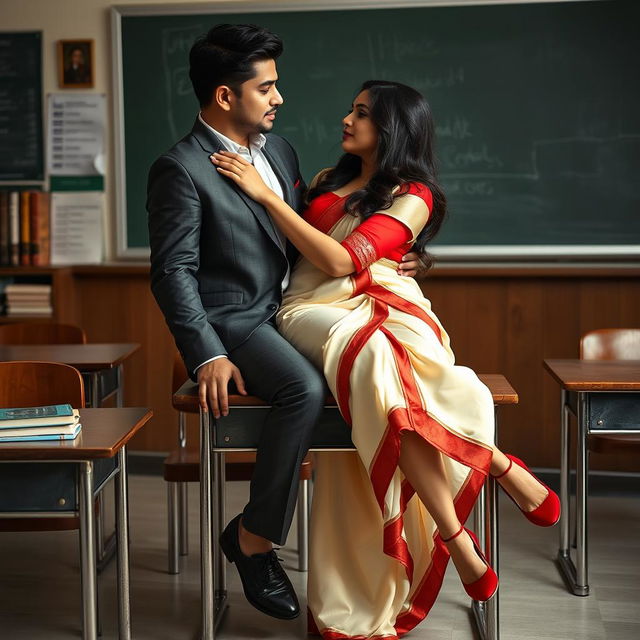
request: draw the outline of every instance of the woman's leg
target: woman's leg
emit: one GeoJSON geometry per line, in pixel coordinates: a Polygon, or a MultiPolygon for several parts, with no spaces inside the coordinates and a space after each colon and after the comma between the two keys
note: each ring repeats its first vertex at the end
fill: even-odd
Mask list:
{"type": "MultiPolygon", "coordinates": [[[[514,463],[507,474],[499,478],[498,481],[523,511],[532,511],[542,503],[546,497],[548,493],[547,489],[525,470],[514,463]]],[[[509,466],[510,461],[499,449],[495,448],[494,449],[490,473],[495,476],[502,474],[509,466]]]]}
{"type": "MultiPolygon", "coordinates": [[[[404,475],[413,487],[438,527],[441,537],[447,539],[454,535],[460,528],[460,523],[456,514],[452,496],[449,488],[441,453],[435,448],[414,432],[402,432],[399,465],[404,475]]],[[[468,535],[459,535],[446,544],[463,584],[470,584],[482,576],[488,568],[475,551],[471,539],[468,535]]]]}

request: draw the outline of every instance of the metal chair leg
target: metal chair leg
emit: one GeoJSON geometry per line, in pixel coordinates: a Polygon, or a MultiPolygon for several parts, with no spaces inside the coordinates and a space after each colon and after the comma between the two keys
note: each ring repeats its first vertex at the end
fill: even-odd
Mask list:
{"type": "MultiPolygon", "coordinates": [[[[479,494],[475,509],[475,524],[480,543],[491,567],[497,574],[499,570],[498,512],[498,504],[497,497],[498,483],[490,474],[479,494]]],[[[477,630],[481,640],[499,640],[500,636],[499,617],[499,589],[492,599],[483,603],[472,600],[472,610],[477,630]]],[[[498,441],[498,418],[497,407],[494,411],[495,441],[498,441]]]]}
{"type": "Polygon", "coordinates": [[[167,482],[168,496],[167,495],[168,513],[168,574],[178,574],[180,571],[180,566],[178,553],[179,543],[179,525],[177,521],[178,515],[178,498],[179,492],[178,483],[174,482],[167,482]]]}
{"type": "Polygon", "coordinates": [[[209,420],[209,413],[200,410],[200,535],[201,557],[201,640],[214,640],[215,634],[214,621],[213,565],[212,542],[212,513],[211,490],[211,434],[209,420]]]}
{"type": "Polygon", "coordinates": [[[309,480],[300,480],[300,484],[297,503],[298,548],[298,570],[302,572],[308,571],[308,550],[309,528],[309,480]]]}
{"type": "Polygon", "coordinates": [[[179,551],[180,555],[184,556],[188,555],[188,549],[189,545],[188,536],[188,484],[185,482],[178,483],[177,499],[178,501],[177,505],[179,526],[179,532],[178,536],[179,544],[179,551]]]}
{"type": "Polygon", "coordinates": [[[80,542],[82,589],[83,617],[83,640],[97,640],[97,609],[96,605],[97,591],[95,531],[95,517],[93,503],[93,463],[89,461],[84,461],[79,464],[80,486],[79,496],[80,542]]]}

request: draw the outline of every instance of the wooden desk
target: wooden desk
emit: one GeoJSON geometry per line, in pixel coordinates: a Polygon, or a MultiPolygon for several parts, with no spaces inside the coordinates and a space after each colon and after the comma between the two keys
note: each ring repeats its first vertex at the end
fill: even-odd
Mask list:
{"type": "Polygon", "coordinates": [[[84,374],[90,376],[90,402],[92,407],[98,407],[107,396],[99,398],[99,377],[108,371],[116,369],[116,379],[117,406],[123,406],[123,363],[136,352],[140,349],[140,345],[135,343],[89,343],[87,344],[25,345],[0,345],[0,361],[41,361],[60,362],[74,367],[84,374]]]}
{"type": "MultiPolygon", "coordinates": [[[[130,619],[128,535],[128,500],[126,454],[126,445],[131,438],[152,416],[152,412],[145,408],[98,408],[80,410],[81,433],[74,441],[9,443],[0,443],[0,465],[21,462],[44,463],[61,462],[76,468],[75,483],[77,494],[77,504],[71,505],[64,515],[73,513],[81,519],[79,536],[81,560],[83,618],[83,640],[97,640],[97,593],[94,494],[94,460],[117,457],[115,469],[112,475],[116,475],[116,528],[117,550],[119,636],[120,640],[131,640],[130,619]]],[[[0,517],[25,516],[23,511],[9,512],[0,510],[0,517]]]]}
{"type": "MultiPolygon", "coordinates": [[[[227,417],[215,420],[211,412],[200,414],[200,496],[201,590],[201,640],[213,640],[227,605],[226,576],[226,562],[218,544],[218,537],[225,523],[225,453],[233,450],[238,451],[255,450],[259,438],[262,421],[270,406],[256,397],[234,395],[229,397],[230,412],[227,417]]],[[[478,537],[492,568],[498,574],[498,520],[497,481],[490,475],[481,491],[474,511],[475,527],[478,537]]],[[[311,451],[353,450],[350,433],[340,414],[335,399],[328,397],[312,438],[311,451]]],[[[472,602],[472,610],[481,640],[499,640],[499,592],[487,603],[472,602]]],[[[498,421],[497,410],[499,406],[518,403],[518,395],[503,375],[496,374],[478,374],[479,379],[491,390],[495,407],[495,441],[498,437],[498,421]]],[[[173,395],[173,407],[179,411],[200,412],[197,383],[188,381],[173,395]]]]}
{"type": "Polygon", "coordinates": [[[557,559],[559,569],[573,595],[589,596],[588,571],[587,510],[588,486],[588,439],[590,434],[604,433],[608,435],[623,434],[640,434],[640,361],[594,361],[575,359],[546,359],[543,366],[562,388],[561,416],[560,498],[561,502],[560,541],[557,559]],[[576,416],[578,425],[576,456],[576,563],[572,561],[570,554],[570,526],[569,476],[570,470],[569,411],[576,416]]]}

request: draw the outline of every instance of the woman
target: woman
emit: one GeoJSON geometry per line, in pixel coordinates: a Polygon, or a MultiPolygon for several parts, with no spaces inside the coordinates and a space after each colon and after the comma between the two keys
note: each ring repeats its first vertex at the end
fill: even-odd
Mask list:
{"type": "Polygon", "coordinates": [[[312,523],[308,602],[313,621],[325,638],[397,638],[425,618],[439,591],[448,558],[452,558],[467,593],[476,600],[488,600],[496,591],[498,582],[464,524],[488,472],[493,474],[528,519],[544,527],[555,523],[559,516],[559,498],[534,477],[520,460],[493,447],[493,402],[489,391],[469,368],[456,366],[448,337],[414,280],[397,275],[397,261],[414,245],[420,251],[440,228],[447,204],[435,177],[432,152],[433,124],[428,105],[419,92],[399,83],[366,81],[344,120],[343,155],[335,168],[321,172],[312,182],[303,219],[267,188],[251,165],[227,151],[211,157],[218,170],[267,208],[276,223],[301,253],[277,319],[280,332],[324,372],[345,420],[351,424],[356,453],[334,453],[318,456],[312,523]]]}

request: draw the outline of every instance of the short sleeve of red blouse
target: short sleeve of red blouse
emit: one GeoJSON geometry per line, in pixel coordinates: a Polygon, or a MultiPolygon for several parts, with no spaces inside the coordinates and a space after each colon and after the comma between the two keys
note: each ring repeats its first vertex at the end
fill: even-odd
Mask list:
{"type": "MultiPolygon", "coordinates": [[[[361,271],[381,258],[389,256],[401,248],[408,250],[414,238],[415,230],[397,212],[398,207],[394,203],[390,209],[371,216],[364,221],[341,243],[350,254],[357,272],[361,271]]],[[[403,189],[404,193],[419,197],[427,207],[426,216],[431,209],[432,198],[430,190],[424,185],[417,183],[410,183],[403,189]]],[[[398,203],[404,199],[398,198],[398,203]]]]}

